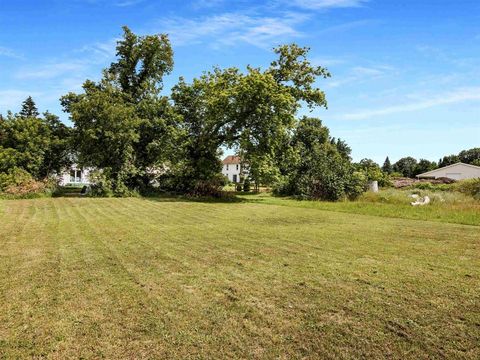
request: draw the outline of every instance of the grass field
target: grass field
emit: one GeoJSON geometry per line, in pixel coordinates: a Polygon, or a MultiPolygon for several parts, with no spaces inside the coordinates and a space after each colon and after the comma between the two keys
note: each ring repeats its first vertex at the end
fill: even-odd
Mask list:
{"type": "Polygon", "coordinates": [[[403,210],[388,217],[347,205],[285,201],[264,197],[247,197],[247,201],[236,203],[207,203],[165,199],[104,199],[70,198],[0,201],[0,358],[258,358],[386,358],[390,359],[463,358],[480,359],[480,227],[455,223],[454,209],[431,221],[412,220],[403,210]]]}

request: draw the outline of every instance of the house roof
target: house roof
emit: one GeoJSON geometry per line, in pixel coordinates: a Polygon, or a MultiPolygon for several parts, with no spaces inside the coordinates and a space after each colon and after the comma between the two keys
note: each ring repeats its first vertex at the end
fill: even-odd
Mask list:
{"type": "Polygon", "coordinates": [[[227,164],[241,164],[241,161],[239,156],[231,155],[229,155],[221,162],[226,165],[227,164]]]}
{"type": "Polygon", "coordinates": [[[417,177],[427,177],[431,175],[440,170],[451,168],[455,167],[462,166],[470,167],[475,169],[480,170],[480,167],[475,165],[467,164],[460,162],[458,163],[457,163],[440,168],[429,171],[421,174],[417,175],[417,177]]]}

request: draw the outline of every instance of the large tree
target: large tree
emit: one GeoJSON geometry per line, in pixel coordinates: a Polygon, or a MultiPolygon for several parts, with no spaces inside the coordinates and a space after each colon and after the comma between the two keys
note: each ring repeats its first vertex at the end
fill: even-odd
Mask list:
{"type": "Polygon", "coordinates": [[[458,155],[459,161],[468,164],[479,164],[480,162],[480,148],[474,148],[470,149],[461,151],[458,155]]]}
{"type": "Polygon", "coordinates": [[[35,117],[30,116],[26,117],[9,113],[0,123],[0,172],[8,172],[14,168],[20,168],[28,172],[35,178],[40,179],[61,171],[69,164],[69,144],[70,129],[59,121],[58,117],[46,111],[42,117],[39,116],[35,117]]]}
{"type": "Polygon", "coordinates": [[[275,49],[278,59],[272,62],[269,68],[263,71],[257,68],[248,67],[244,74],[235,68],[223,69],[216,68],[187,84],[182,78],[173,90],[172,95],[177,113],[181,115],[186,136],[184,149],[185,159],[181,172],[184,179],[182,183],[185,188],[195,188],[197,183],[203,184],[211,179],[216,179],[221,169],[218,159],[218,151],[223,146],[237,149],[242,155],[244,162],[252,164],[256,161],[261,161],[264,165],[279,167],[275,160],[280,158],[279,154],[296,123],[295,115],[304,102],[308,107],[326,106],[325,94],[313,85],[317,78],[330,76],[324,68],[311,65],[307,58],[308,49],[289,44],[275,49]]]}
{"type": "Polygon", "coordinates": [[[417,164],[415,168],[414,174],[415,176],[429,171],[433,170],[437,168],[437,166],[436,162],[434,162],[424,159],[420,159],[417,164]]]}
{"type": "Polygon", "coordinates": [[[417,165],[417,161],[415,158],[411,157],[404,157],[397,161],[393,166],[394,171],[402,174],[403,176],[408,177],[414,177],[415,175],[415,170],[417,165]]]}
{"type": "Polygon", "coordinates": [[[337,141],[330,137],[329,129],[323,125],[321,120],[317,118],[303,117],[298,123],[293,134],[291,146],[297,156],[290,157],[290,166],[285,174],[283,183],[276,187],[276,191],[281,194],[335,201],[347,197],[353,198],[364,191],[366,178],[363,174],[355,172],[355,169],[345,151],[346,144],[342,140],[340,148],[337,141]]]}
{"type": "Polygon", "coordinates": [[[84,92],[80,94],[69,93],[61,99],[65,110],[69,113],[75,129],[75,146],[80,164],[100,168],[111,181],[114,193],[120,195],[127,193],[131,190],[147,186],[152,176],[169,158],[176,143],[175,131],[177,127],[175,116],[167,98],[159,95],[163,85],[163,77],[171,72],[173,67],[173,52],[167,35],[162,34],[158,35],[138,36],[124,26],[123,39],[117,43],[117,61],[112,63],[110,67],[103,72],[103,78],[98,82],[87,80],[83,86],[84,92]]]}

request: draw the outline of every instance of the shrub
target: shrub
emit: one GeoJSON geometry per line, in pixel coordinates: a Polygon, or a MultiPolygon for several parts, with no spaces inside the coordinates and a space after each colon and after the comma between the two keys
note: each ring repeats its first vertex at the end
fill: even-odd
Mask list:
{"type": "Polygon", "coordinates": [[[345,188],[345,192],[350,200],[355,200],[365,192],[367,187],[367,179],[363,172],[354,172],[348,180],[350,180],[346,184],[345,188]]]}
{"type": "Polygon", "coordinates": [[[17,168],[13,168],[7,173],[0,173],[0,192],[4,197],[11,198],[27,198],[43,196],[52,194],[57,186],[57,182],[52,179],[46,179],[42,181],[37,181],[25,170],[17,168]]]}
{"type": "Polygon", "coordinates": [[[246,192],[250,192],[251,186],[250,180],[247,178],[246,178],[243,184],[243,191],[246,192]]]}
{"type": "Polygon", "coordinates": [[[101,170],[95,170],[90,173],[89,178],[92,183],[91,188],[89,195],[95,197],[109,197],[113,196],[112,182],[105,173],[101,170]]]}
{"type": "Polygon", "coordinates": [[[469,180],[465,180],[458,182],[453,185],[453,187],[455,190],[467,195],[471,196],[476,199],[480,201],[480,179],[471,179],[469,180]]]}
{"type": "Polygon", "coordinates": [[[237,183],[235,186],[235,188],[237,192],[241,192],[242,190],[242,185],[241,183],[237,183]]]}

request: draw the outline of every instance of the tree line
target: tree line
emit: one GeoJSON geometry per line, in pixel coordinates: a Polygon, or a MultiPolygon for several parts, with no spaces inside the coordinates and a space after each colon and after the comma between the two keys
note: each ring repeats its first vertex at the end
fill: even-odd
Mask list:
{"type": "Polygon", "coordinates": [[[250,66],[243,71],[235,67],[223,69],[216,67],[189,82],[181,77],[168,96],[163,94],[163,78],[174,70],[173,52],[168,36],[163,34],[139,36],[124,26],[123,37],[117,44],[115,61],[103,71],[100,81],[85,80],[82,93],[68,93],[60,99],[64,111],[68,113],[74,127],[67,127],[54,115],[48,112],[40,115],[32,98],[25,100],[19,113],[0,117],[0,187],[20,174],[39,180],[60,172],[74,162],[80,166],[98,169],[92,173],[93,194],[122,196],[159,190],[196,195],[219,195],[225,183],[221,170],[220,154],[224,148],[234,149],[249,168],[248,178],[256,185],[272,185],[276,193],[331,200],[356,197],[364,191],[369,180],[381,178],[390,171],[378,169],[366,160],[355,165],[350,158],[351,149],[345,142],[332,136],[319,118],[297,116],[301,108],[313,109],[327,106],[325,93],[317,87],[317,80],[331,76],[326,68],[312,65],[308,58],[309,49],[293,44],[274,48],[274,59],[266,70],[250,66]]]}
{"type": "Polygon", "coordinates": [[[415,177],[420,174],[443,167],[461,162],[467,164],[480,166],[480,148],[472,148],[467,150],[463,150],[457,154],[445,156],[437,162],[424,159],[418,160],[412,157],[404,157],[398,160],[396,163],[392,164],[387,156],[381,170],[387,174],[396,174],[407,177],[415,177]]]}

